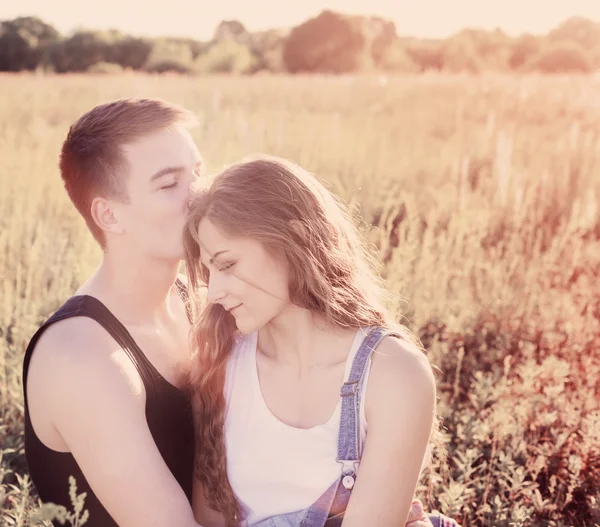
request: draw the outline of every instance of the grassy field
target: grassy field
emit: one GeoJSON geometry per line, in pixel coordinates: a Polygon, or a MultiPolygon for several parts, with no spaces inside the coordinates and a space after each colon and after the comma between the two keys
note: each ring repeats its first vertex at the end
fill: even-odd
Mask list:
{"type": "Polygon", "coordinates": [[[193,134],[211,172],[245,155],[258,151],[288,157],[314,171],[349,203],[383,261],[382,272],[397,301],[395,309],[421,338],[433,363],[439,367],[438,385],[448,459],[437,456],[423,479],[419,497],[468,526],[593,526],[600,523],[600,95],[600,79],[420,76],[415,78],[279,77],[227,78],[36,76],[0,76],[0,525],[27,526],[38,501],[26,475],[22,441],[23,407],[20,382],[22,353],[37,326],[70,295],[98,262],[99,252],[61,187],[56,157],[70,122],[95,104],[123,96],[159,96],[185,105],[198,113],[202,124],[193,134]]]}

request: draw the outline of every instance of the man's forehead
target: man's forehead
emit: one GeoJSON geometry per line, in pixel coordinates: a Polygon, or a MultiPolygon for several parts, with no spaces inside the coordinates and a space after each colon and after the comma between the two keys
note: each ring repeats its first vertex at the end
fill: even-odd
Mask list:
{"type": "Polygon", "coordinates": [[[137,151],[153,149],[166,153],[180,150],[184,151],[189,150],[198,151],[191,134],[184,128],[177,125],[172,127],[163,129],[148,133],[122,146],[125,152],[133,153],[137,151]]]}
{"type": "Polygon", "coordinates": [[[179,131],[164,130],[140,138],[136,141],[123,146],[123,152],[132,167],[139,167],[146,172],[150,171],[152,174],[166,167],[173,166],[191,166],[203,162],[200,154],[193,140],[187,131],[179,131]]]}

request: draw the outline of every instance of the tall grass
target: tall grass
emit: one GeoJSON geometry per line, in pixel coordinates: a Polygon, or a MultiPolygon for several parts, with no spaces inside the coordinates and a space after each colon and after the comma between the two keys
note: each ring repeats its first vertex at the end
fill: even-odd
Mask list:
{"type": "Polygon", "coordinates": [[[599,79],[581,78],[420,76],[407,78],[231,77],[187,78],[131,75],[42,77],[0,75],[0,480],[1,524],[24,526],[39,503],[27,478],[23,452],[22,353],[38,324],[62,303],[98,263],[99,252],[65,196],[57,170],[57,154],[70,122],[95,104],[121,96],[157,96],[183,104],[198,113],[202,124],[193,134],[212,172],[256,150],[290,158],[311,169],[349,203],[382,262],[382,273],[397,299],[396,312],[419,334],[439,372],[438,385],[448,458],[435,458],[420,487],[420,497],[467,526],[592,526],[600,523],[600,119],[599,79]]]}

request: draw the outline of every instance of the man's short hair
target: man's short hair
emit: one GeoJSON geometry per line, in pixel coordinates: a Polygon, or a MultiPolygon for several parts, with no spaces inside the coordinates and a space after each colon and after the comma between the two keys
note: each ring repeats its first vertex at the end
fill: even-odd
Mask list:
{"type": "Polygon", "coordinates": [[[136,141],[145,135],[179,124],[189,128],[195,125],[197,121],[193,113],[180,106],[157,99],[126,98],[97,106],[80,117],[70,128],[61,150],[59,165],[65,188],[71,200],[86,222],[93,236],[104,249],[105,239],[103,231],[97,225],[91,215],[91,203],[95,197],[100,196],[127,201],[126,183],[127,165],[122,146],[136,141]]]}

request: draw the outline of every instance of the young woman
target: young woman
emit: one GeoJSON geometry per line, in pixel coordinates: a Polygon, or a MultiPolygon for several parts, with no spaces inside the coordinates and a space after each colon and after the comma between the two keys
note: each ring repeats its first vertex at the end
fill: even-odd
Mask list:
{"type": "MultiPolygon", "coordinates": [[[[435,423],[435,382],[428,359],[409,332],[384,308],[384,290],[374,273],[372,263],[347,211],[311,174],[292,163],[278,158],[263,157],[231,166],[218,176],[210,187],[192,200],[185,235],[186,261],[192,294],[207,284],[208,307],[198,298],[192,337],[196,352],[188,373],[197,426],[195,512],[202,525],[305,526],[341,525],[350,527],[405,525],[420,473],[428,461],[430,437],[435,423]]],[[[444,516],[437,525],[456,525],[444,516]]]]}

